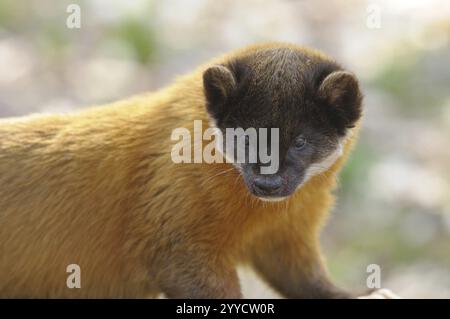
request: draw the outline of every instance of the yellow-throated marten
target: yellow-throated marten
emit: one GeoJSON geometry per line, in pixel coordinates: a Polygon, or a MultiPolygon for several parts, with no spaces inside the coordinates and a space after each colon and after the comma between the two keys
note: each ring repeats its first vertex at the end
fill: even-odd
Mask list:
{"type": "Polygon", "coordinates": [[[361,114],[361,95],[356,78],[328,57],[314,50],[285,43],[273,43],[252,46],[229,53],[206,64],[162,90],[75,114],[0,120],[0,297],[149,297],[160,293],[177,298],[238,298],[242,296],[235,266],[240,263],[250,264],[274,288],[284,296],[295,298],[345,298],[353,295],[334,286],[328,278],[320,253],[318,235],[333,201],[332,192],[337,174],[354,143],[361,114]],[[171,132],[178,127],[193,128],[194,120],[201,120],[223,131],[227,128],[279,128],[279,170],[273,174],[261,176],[258,172],[259,163],[175,164],[171,158],[171,132]],[[66,267],[75,263],[81,268],[81,288],[68,289],[66,267]]]}

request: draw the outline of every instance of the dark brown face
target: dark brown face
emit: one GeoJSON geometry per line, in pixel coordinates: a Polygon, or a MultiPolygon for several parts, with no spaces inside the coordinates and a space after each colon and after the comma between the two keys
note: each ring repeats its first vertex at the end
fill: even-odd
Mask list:
{"type": "Polygon", "coordinates": [[[288,48],[261,50],[223,65],[213,66],[204,72],[204,87],[208,111],[217,126],[225,133],[225,128],[279,128],[279,139],[272,145],[269,138],[267,146],[270,151],[278,151],[279,157],[278,171],[272,174],[262,174],[260,169],[263,165],[259,157],[256,163],[242,163],[237,165],[251,193],[263,199],[279,199],[290,195],[310,177],[329,168],[340,155],[343,140],[347,132],[361,116],[361,96],[356,78],[348,72],[342,70],[336,63],[302,51],[288,48]]]}

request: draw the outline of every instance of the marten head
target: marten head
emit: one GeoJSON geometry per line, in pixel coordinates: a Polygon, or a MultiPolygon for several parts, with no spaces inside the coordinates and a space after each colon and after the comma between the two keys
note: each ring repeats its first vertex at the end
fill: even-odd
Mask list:
{"type": "MultiPolygon", "coordinates": [[[[241,173],[250,192],[261,199],[272,200],[280,200],[290,195],[311,177],[328,169],[341,156],[343,143],[349,129],[353,127],[361,116],[361,95],[357,80],[353,74],[343,70],[338,64],[322,55],[305,49],[279,46],[275,48],[258,49],[236,57],[225,63],[212,66],[203,73],[203,81],[207,110],[215,126],[225,133],[227,128],[257,129],[264,128],[270,129],[266,147],[269,152],[278,151],[277,171],[264,175],[260,169],[268,164],[262,163],[259,153],[255,162],[234,163],[241,173]],[[272,143],[270,132],[272,128],[278,128],[278,137],[276,143],[272,143]]],[[[262,144],[249,145],[247,136],[243,147],[259,149],[262,144]]],[[[223,150],[228,148],[219,147],[223,150]]]]}

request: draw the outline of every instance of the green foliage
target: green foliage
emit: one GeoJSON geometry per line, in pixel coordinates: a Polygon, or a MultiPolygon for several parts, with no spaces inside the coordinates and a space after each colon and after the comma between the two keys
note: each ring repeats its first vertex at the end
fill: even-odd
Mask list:
{"type": "Polygon", "coordinates": [[[133,53],[136,60],[143,64],[149,64],[154,59],[156,51],[156,40],[152,28],[147,24],[137,19],[128,18],[119,24],[114,33],[115,38],[125,43],[127,47],[129,47],[133,53]]]}
{"type": "Polygon", "coordinates": [[[448,89],[447,84],[450,80],[450,73],[448,70],[448,56],[450,53],[447,47],[431,52],[425,51],[412,46],[406,43],[402,43],[395,51],[395,54],[382,65],[378,74],[375,78],[372,84],[382,91],[391,95],[397,102],[401,114],[409,116],[433,116],[437,115],[445,100],[448,96],[448,89]]]}
{"type": "Polygon", "coordinates": [[[0,28],[4,28],[10,30],[14,30],[21,29],[27,24],[26,21],[27,18],[30,19],[30,11],[27,7],[25,2],[16,1],[10,0],[0,0],[0,28]]]}
{"type": "Polygon", "coordinates": [[[369,172],[372,165],[377,161],[377,157],[375,153],[372,149],[369,144],[364,141],[364,136],[362,136],[350,156],[343,169],[341,173],[339,178],[342,189],[345,193],[354,194],[350,196],[354,196],[361,192],[366,186],[362,184],[367,180],[368,171],[369,172]]]}

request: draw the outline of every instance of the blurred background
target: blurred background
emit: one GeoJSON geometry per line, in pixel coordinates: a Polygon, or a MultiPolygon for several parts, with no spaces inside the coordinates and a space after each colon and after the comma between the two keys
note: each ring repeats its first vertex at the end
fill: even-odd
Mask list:
{"type": "MultiPolygon", "coordinates": [[[[365,270],[370,263],[381,266],[381,284],[402,296],[416,298],[450,298],[450,2],[443,0],[346,1],[258,0],[154,0],[94,0],[78,1],[30,0],[24,1],[0,0],[0,118],[35,113],[65,113],[91,105],[108,102],[167,85],[178,75],[188,72],[198,64],[220,53],[257,41],[282,40],[315,47],[327,52],[360,77],[365,95],[365,120],[360,142],[343,172],[337,192],[338,202],[322,237],[331,275],[338,283],[349,288],[364,289],[368,274],[365,270]],[[78,4],[81,9],[81,27],[72,29],[66,26],[68,4],[78,4]]],[[[241,269],[245,297],[265,298],[277,296],[249,270],[241,269]]]]}

